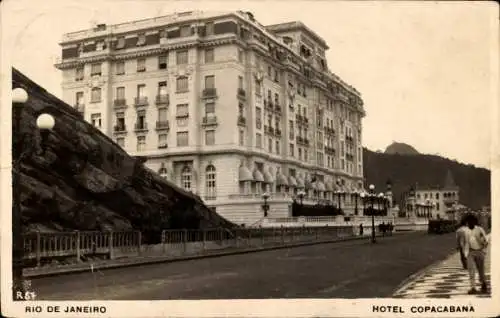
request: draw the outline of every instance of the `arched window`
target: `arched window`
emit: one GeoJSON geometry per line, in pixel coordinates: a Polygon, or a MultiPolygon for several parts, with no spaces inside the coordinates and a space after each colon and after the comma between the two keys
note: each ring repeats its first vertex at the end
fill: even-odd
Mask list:
{"type": "Polygon", "coordinates": [[[191,168],[189,166],[185,166],[182,171],[181,174],[181,186],[186,190],[191,190],[191,186],[192,174],[191,168]]]}
{"type": "Polygon", "coordinates": [[[163,163],[158,171],[159,176],[165,179],[168,179],[168,171],[164,165],[163,163]]]}
{"type": "Polygon", "coordinates": [[[206,169],[206,199],[215,199],[216,197],[216,170],[214,166],[213,165],[209,165],[206,169]]]}

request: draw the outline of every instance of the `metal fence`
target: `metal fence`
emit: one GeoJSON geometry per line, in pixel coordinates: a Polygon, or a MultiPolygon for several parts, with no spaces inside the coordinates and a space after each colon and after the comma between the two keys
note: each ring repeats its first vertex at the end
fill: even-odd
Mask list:
{"type": "Polygon", "coordinates": [[[161,236],[161,243],[150,245],[141,244],[142,236],[139,231],[119,232],[80,232],[36,233],[24,235],[24,243],[25,251],[24,255],[26,267],[37,267],[57,259],[71,259],[75,262],[81,262],[90,257],[98,256],[110,259],[125,257],[144,256],[175,257],[182,256],[197,255],[221,250],[255,248],[284,245],[303,242],[312,242],[327,241],[356,235],[353,226],[345,225],[338,226],[310,227],[241,228],[228,230],[223,228],[200,230],[163,230],[161,236]]]}

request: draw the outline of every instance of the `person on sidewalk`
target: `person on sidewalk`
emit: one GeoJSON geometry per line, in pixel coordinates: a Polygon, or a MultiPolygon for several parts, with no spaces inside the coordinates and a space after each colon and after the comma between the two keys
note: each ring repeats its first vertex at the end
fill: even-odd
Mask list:
{"type": "Polygon", "coordinates": [[[363,232],[364,228],[363,230],[363,224],[361,223],[360,222],[359,229],[360,236],[363,236],[363,232]]]}
{"type": "Polygon", "coordinates": [[[468,228],[466,231],[466,246],[464,250],[467,259],[470,281],[470,289],[467,294],[473,294],[477,293],[475,286],[475,274],[476,268],[479,275],[481,286],[481,293],[488,293],[485,272],[485,250],[488,244],[488,240],[484,229],[478,225],[478,218],[474,215],[471,214],[466,217],[466,221],[468,228]]]}
{"type": "Polygon", "coordinates": [[[467,244],[466,240],[467,240],[466,232],[468,228],[466,223],[466,219],[464,218],[460,221],[460,225],[456,232],[457,245],[457,249],[459,250],[462,266],[464,270],[467,270],[467,257],[465,256],[464,249],[465,249],[467,244]]]}

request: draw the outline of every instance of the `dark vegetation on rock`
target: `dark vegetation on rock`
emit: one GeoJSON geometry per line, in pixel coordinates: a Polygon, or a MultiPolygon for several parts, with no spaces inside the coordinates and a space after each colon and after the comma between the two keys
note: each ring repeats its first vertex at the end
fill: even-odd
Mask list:
{"type": "Polygon", "coordinates": [[[49,93],[14,68],[13,73],[13,88],[22,87],[28,92],[29,100],[23,107],[21,125],[17,128],[13,119],[13,151],[21,151],[21,182],[20,189],[13,189],[21,192],[22,218],[24,231],[38,230],[47,231],[90,230],[141,230],[146,240],[157,240],[162,229],[192,229],[236,226],[208,208],[199,197],[178,187],[144,166],[142,159],[132,157],[110,139],[90,124],[84,121],[77,111],[49,93]],[[41,136],[36,124],[37,115],[44,112],[52,114],[56,123],[46,142],[47,148],[45,154],[41,153],[41,136]],[[21,134],[15,134],[19,129],[21,134]]]}
{"type": "Polygon", "coordinates": [[[418,187],[424,187],[443,186],[449,170],[453,176],[455,183],[460,187],[459,194],[461,203],[471,208],[476,209],[490,205],[490,171],[486,169],[460,163],[456,161],[434,155],[427,155],[415,154],[409,155],[378,153],[363,148],[364,168],[364,175],[367,184],[373,183],[376,186],[377,192],[385,191],[386,183],[389,179],[392,183],[392,187],[396,203],[399,203],[402,194],[412,186],[418,183],[418,187]]]}
{"type": "Polygon", "coordinates": [[[386,148],[385,153],[386,154],[391,154],[410,155],[418,155],[419,153],[415,148],[410,145],[404,143],[394,142],[386,148]]]}

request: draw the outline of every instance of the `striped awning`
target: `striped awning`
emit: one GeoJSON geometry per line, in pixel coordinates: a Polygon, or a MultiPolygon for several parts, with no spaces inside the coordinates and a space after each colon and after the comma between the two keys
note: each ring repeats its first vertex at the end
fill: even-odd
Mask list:
{"type": "Polygon", "coordinates": [[[253,181],[254,179],[251,172],[249,170],[246,166],[240,166],[239,171],[239,181],[253,181]]]}
{"type": "Polygon", "coordinates": [[[287,178],[281,173],[280,172],[277,176],[276,186],[288,186],[289,184],[287,178]]]}
{"type": "Polygon", "coordinates": [[[296,187],[298,187],[298,183],[297,178],[296,180],[294,176],[289,176],[288,178],[288,182],[289,186],[296,187]]]}
{"type": "Polygon", "coordinates": [[[253,177],[254,181],[259,182],[264,182],[264,177],[262,173],[257,169],[255,169],[253,173],[253,177]]]}
{"type": "Polygon", "coordinates": [[[326,189],[324,183],[321,181],[317,181],[316,183],[316,187],[318,191],[325,191],[326,189]]]}

